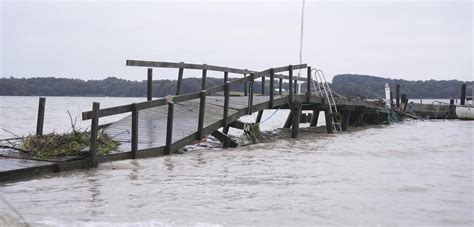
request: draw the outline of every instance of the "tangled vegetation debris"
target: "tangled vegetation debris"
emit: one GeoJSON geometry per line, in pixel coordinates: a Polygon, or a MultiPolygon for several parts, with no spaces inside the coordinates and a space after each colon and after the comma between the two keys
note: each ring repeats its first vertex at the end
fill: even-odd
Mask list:
{"type": "MultiPolygon", "coordinates": [[[[36,135],[31,135],[21,138],[20,145],[20,149],[32,156],[39,158],[47,158],[63,156],[73,156],[80,155],[81,151],[82,151],[89,147],[90,141],[90,132],[80,132],[74,131],[74,132],[62,134],[52,133],[40,136],[36,135]]],[[[109,152],[118,148],[119,142],[115,141],[104,133],[99,133],[98,139],[97,152],[98,155],[104,155],[109,153],[109,152]]]]}

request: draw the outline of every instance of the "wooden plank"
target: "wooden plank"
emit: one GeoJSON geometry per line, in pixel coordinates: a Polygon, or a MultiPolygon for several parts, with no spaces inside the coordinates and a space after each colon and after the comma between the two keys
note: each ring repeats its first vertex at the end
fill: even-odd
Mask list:
{"type": "Polygon", "coordinates": [[[248,71],[240,69],[225,67],[222,66],[206,65],[184,63],[162,62],[151,61],[135,60],[127,60],[126,62],[126,66],[152,67],[167,68],[183,68],[187,69],[204,70],[204,69],[214,71],[226,72],[238,74],[244,74],[248,73],[248,71]]]}

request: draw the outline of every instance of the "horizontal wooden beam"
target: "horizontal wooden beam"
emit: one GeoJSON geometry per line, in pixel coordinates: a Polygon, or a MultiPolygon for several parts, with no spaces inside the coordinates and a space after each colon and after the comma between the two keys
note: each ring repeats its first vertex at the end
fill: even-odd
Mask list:
{"type": "Polygon", "coordinates": [[[182,68],[187,69],[206,70],[213,71],[226,72],[240,74],[249,74],[250,72],[249,70],[232,68],[219,66],[200,64],[192,64],[180,62],[181,63],[165,62],[148,61],[140,60],[127,60],[126,62],[126,66],[150,67],[165,68],[182,68]]]}

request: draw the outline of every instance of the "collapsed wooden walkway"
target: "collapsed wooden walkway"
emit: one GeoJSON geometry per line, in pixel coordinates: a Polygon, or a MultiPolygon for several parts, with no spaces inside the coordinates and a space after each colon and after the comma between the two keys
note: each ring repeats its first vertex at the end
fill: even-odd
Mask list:
{"type": "MultiPolygon", "coordinates": [[[[263,110],[276,108],[291,109],[291,114],[284,127],[292,127],[292,137],[297,137],[299,125],[299,119],[302,110],[312,110],[316,121],[320,111],[325,111],[327,130],[328,134],[333,132],[332,123],[336,116],[331,116],[328,112],[327,102],[324,98],[311,93],[313,83],[311,74],[312,69],[305,64],[273,68],[260,72],[216,66],[179,63],[127,60],[127,66],[148,67],[148,76],[147,101],[133,104],[101,109],[99,103],[93,103],[93,111],[83,112],[83,120],[91,119],[91,132],[90,165],[94,166],[101,161],[164,155],[183,147],[199,141],[211,133],[224,142],[230,140],[227,136],[228,128],[232,126],[239,127],[236,121],[243,116],[258,112],[260,119],[263,110]],[[152,67],[163,68],[178,68],[178,79],[176,91],[176,95],[152,100],[152,89],[153,72],[152,67]],[[104,128],[104,132],[122,143],[121,148],[122,152],[100,157],[95,156],[96,139],[98,128],[104,128]],[[184,70],[202,70],[202,91],[186,94],[180,94],[184,70]],[[223,85],[207,88],[206,80],[208,71],[223,72],[223,85]],[[99,126],[99,118],[128,112],[132,114],[109,125],[99,126]],[[244,96],[230,96],[232,87],[240,84],[244,84],[244,96]],[[305,94],[297,94],[297,81],[305,81],[305,94]],[[306,77],[293,77],[293,70],[306,69],[306,77]],[[255,94],[254,83],[257,79],[261,79],[261,94],[255,94]],[[229,72],[244,76],[239,79],[229,80],[229,72]],[[283,90],[283,80],[287,81],[288,89],[286,95],[283,90]],[[223,128],[222,132],[217,130],[223,128]]],[[[365,114],[373,113],[378,116],[385,111],[384,106],[373,102],[358,100],[336,99],[338,107],[343,112],[340,116],[344,131],[349,124],[358,125],[363,119],[365,114]]],[[[312,126],[316,125],[312,120],[312,126]]]]}
{"type": "MultiPolygon", "coordinates": [[[[284,128],[291,128],[291,137],[297,138],[301,114],[304,109],[312,111],[311,127],[315,127],[321,110],[325,112],[326,128],[328,134],[333,132],[332,121],[338,121],[343,131],[349,126],[360,126],[363,122],[376,124],[386,121],[387,113],[383,104],[371,101],[336,98],[337,109],[341,111],[336,115],[330,115],[327,99],[313,93],[315,84],[312,79],[312,69],[305,64],[272,68],[260,72],[248,70],[206,65],[177,63],[127,60],[127,66],[148,67],[147,101],[100,109],[100,103],[93,103],[92,111],[82,112],[82,120],[91,120],[91,134],[89,151],[77,156],[54,160],[38,161],[7,155],[0,159],[0,181],[16,180],[44,173],[58,172],[81,168],[95,167],[100,162],[166,155],[183,147],[200,141],[210,134],[223,142],[225,147],[233,143],[227,135],[230,126],[244,130],[245,124],[239,121],[240,117],[258,112],[256,122],[260,122],[264,109],[291,109],[290,113],[284,124],[284,128]],[[152,99],[153,68],[174,68],[179,71],[175,96],[152,99]],[[108,135],[121,142],[120,151],[100,156],[96,154],[98,132],[102,129],[108,135]],[[181,95],[181,88],[185,70],[202,70],[201,91],[181,95]],[[207,71],[223,72],[223,85],[207,88],[207,71]],[[99,118],[125,113],[130,113],[125,118],[108,125],[99,125],[99,118]],[[231,96],[232,89],[243,85],[244,93],[239,96],[231,96]],[[293,77],[293,70],[306,70],[306,77],[293,77]],[[256,79],[261,79],[261,92],[257,94],[255,87],[256,79]],[[297,82],[304,83],[304,92],[297,92],[297,82]],[[235,74],[242,78],[229,79],[229,74],[235,74]],[[284,90],[284,85],[288,90],[284,90]]],[[[41,117],[39,117],[38,129],[42,129],[41,117]]],[[[42,106],[40,98],[40,109],[44,109],[44,99],[42,106]]]]}

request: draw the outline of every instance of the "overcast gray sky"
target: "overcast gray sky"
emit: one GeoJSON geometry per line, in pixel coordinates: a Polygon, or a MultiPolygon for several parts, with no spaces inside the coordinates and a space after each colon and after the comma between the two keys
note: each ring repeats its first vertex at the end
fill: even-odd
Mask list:
{"type": "MultiPolygon", "coordinates": [[[[0,67],[1,77],[45,77],[50,76],[85,79],[101,79],[112,76],[133,80],[146,80],[146,68],[125,67],[125,59],[134,59],[199,63],[257,70],[298,63],[301,8],[302,1],[179,1],[17,1],[1,0],[1,62],[0,67]]],[[[314,67],[323,69],[331,79],[334,74],[354,73],[412,80],[446,79],[473,80],[473,46],[472,42],[473,18],[473,2],[468,1],[306,1],[305,16],[303,61],[314,67]]],[[[178,72],[166,70],[157,70],[155,78],[175,79],[178,72]]]]}

